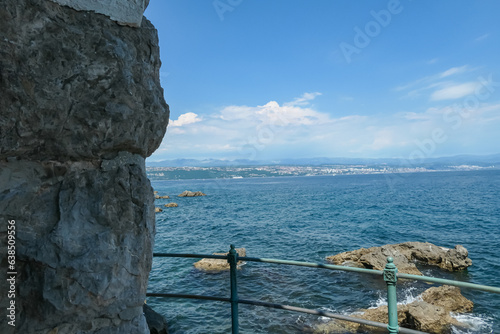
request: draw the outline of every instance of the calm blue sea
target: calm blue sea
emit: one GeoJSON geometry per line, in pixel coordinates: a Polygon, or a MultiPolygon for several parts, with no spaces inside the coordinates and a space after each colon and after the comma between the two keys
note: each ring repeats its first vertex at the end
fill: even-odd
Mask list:
{"type": "MultiPolygon", "coordinates": [[[[408,241],[429,242],[450,248],[459,243],[467,248],[473,263],[467,272],[451,273],[424,267],[423,274],[500,287],[500,170],[483,171],[418,173],[408,174],[259,178],[207,180],[153,181],[152,186],[162,195],[171,195],[171,199],[157,200],[157,207],[169,202],[179,203],[178,208],[165,208],[157,217],[156,252],[199,253],[227,252],[231,244],[246,248],[247,256],[277,258],[324,263],[326,256],[354,249],[408,241]],[[179,198],[175,196],[185,190],[202,191],[209,196],[190,198],[179,198]]],[[[240,298],[253,299],[349,314],[359,309],[381,304],[385,295],[385,286],[380,278],[326,270],[252,263],[247,264],[238,272],[240,298]]],[[[223,296],[229,296],[229,273],[210,274],[193,269],[194,259],[166,259],[155,258],[148,291],[223,296]]],[[[227,303],[173,299],[148,298],[148,304],[168,319],[171,333],[230,333],[230,307],[227,303]]],[[[313,316],[259,307],[240,305],[240,333],[310,333],[314,326],[326,320],[313,316]]],[[[500,295],[463,290],[463,294],[475,303],[474,313],[461,318],[474,326],[472,330],[466,331],[455,329],[455,333],[498,333],[500,326],[500,295]]],[[[409,301],[430,285],[400,281],[398,295],[400,301],[409,301]]]]}

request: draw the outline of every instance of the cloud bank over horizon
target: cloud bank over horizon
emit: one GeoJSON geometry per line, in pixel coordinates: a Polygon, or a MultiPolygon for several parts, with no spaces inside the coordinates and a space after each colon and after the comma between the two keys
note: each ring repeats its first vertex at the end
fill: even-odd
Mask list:
{"type": "Polygon", "coordinates": [[[469,65],[455,67],[395,88],[400,99],[411,105],[417,100],[424,100],[427,107],[415,111],[399,110],[374,110],[370,113],[347,113],[338,108],[318,108],[314,102],[322,98],[322,92],[307,92],[286,102],[269,101],[261,105],[252,106],[242,105],[228,105],[203,114],[188,111],[170,122],[166,135],[160,147],[149,159],[153,161],[178,158],[257,159],[308,158],[317,156],[375,158],[387,157],[406,158],[421,158],[461,154],[491,154],[499,152],[500,104],[498,100],[499,86],[492,76],[481,76],[469,65]]]}

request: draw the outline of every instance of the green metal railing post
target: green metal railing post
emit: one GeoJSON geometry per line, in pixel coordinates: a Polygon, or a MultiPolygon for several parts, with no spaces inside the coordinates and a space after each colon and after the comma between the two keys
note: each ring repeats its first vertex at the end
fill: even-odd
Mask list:
{"type": "Polygon", "coordinates": [[[231,294],[230,298],[231,306],[232,331],[232,334],[239,334],[238,310],[238,306],[239,298],[238,300],[237,281],[237,269],[238,255],[235,249],[234,245],[231,245],[227,260],[230,266],[230,282],[231,294]]]}
{"type": "Polygon", "coordinates": [[[390,334],[395,334],[399,333],[397,306],[396,286],[397,280],[397,269],[393,262],[393,257],[387,257],[387,263],[385,267],[383,276],[387,286],[388,313],[388,324],[387,329],[390,334]]]}

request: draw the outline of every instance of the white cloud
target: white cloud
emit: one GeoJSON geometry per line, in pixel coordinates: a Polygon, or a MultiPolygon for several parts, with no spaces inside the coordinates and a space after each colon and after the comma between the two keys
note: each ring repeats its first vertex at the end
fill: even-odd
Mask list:
{"type": "Polygon", "coordinates": [[[438,100],[446,100],[457,99],[462,98],[473,93],[476,89],[478,87],[478,83],[474,82],[468,82],[460,84],[450,85],[444,88],[439,89],[432,93],[431,100],[437,101],[438,100]]]}
{"type": "MultiPolygon", "coordinates": [[[[417,148],[415,142],[428,139],[436,128],[442,128],[449,141],[436,146],[436,155],[450,154],[447,148],[461,145],[460,136],[466,133],[481,135],[482,131],[489,133],[487,129],[500,126],[500,105],[485,101],[476,109],[466,113],[454,106],[460,105],[460,101],[451,101],[449,106],[430,107],[421,111],[415,110],[391,114],[380,113],[369,116],[352,114],[336,117],[332,115],[342,113],[336,110],[317,110],[311,103],[319,94],[312,93],[282,104],[273,100],[258,106],[231,105],[217,110],[211,114],[204,114],[202,118],[194,113],[185,113],[172,122],[160,148],[151,158],[157,160],[181,157],[190,158],[259,159],[277,159],[287,157],[344,156],[373,157],[406,156],[417,148]]],[[[447,99],[456,98],[470,92],[471,87],[449,82],[447,87],[442,87],[435,91],[435,98],[447,99]]]]}
{"type": "Polygon", "coordinates": [[[391,131],[387,129],[382,129],[382,130],[375,132],[373,142],[368,146],[373,150],[378,150],[394,146],[395,141],[394,138],[394,133],[391,131]]]}
{"type": "Polygon", "coordinates": [[[327,114],[321,113],[314,110],[308,106],[309,101],[320,95],[318,92],[313,94],[297,98],[293,102],[285,103],[281,106],[275,101],[271,101],[264,105],[255,107],[241,106],[228,106],[222,109],[219,114],[213,116],[214,119],[219,118],[226,121],[243,121],[247,126],[266,125],[279,126],[302,125],[310,125],[316,123],[328,122],[329,118],[327,114]]]}
{"type": "Polygon", "coordinates": [[[354,97],[350,96],[342,96],[339,98],[341,101],[345,101],[350,102],[354,101],[354,97]]]}
{"type": "Polygon", "coordinates": [[[394,89],[396,92],[400,92],[407,91],[403,98],[415,98],[421,96],[425,94],[429,94],[429,91],[437,87],[443,89],[444,89],[457,84],[454,82],[450,81],[449,77],[458,75],[473,71],[474,69],[467,65],[457,67],[453,67],[439,73],[431,75],[426,76],[406,84],[395,87],[394,89]],[[447,82],[442,80],[446,78],[447,82]]]}
{"type": "Polygon", "coordinates": [[[311,93],[304,93],[301,97],[297,98],[294,99],[294,101],[286,103],[285,102],[285,106],[301,106],[308,105],[309,103],[309,101],[314,100],[316,97],[321,95],[322,94],[318,92],[315,92],[311,93]]]}
{"type": "Polygon", "coordinates": [[[455,74],[459,74],[464,72],[467,70],[468,66],[466,65],[459,67],[454,67],[447,70],[441,73],[440,73],[439,77],[442,78],[450,76],[455,74]]]}
{"type": "Polygon", "coordinates": [[[179,116],[177,120],[170,121],[169,123],[169,127],[181,127],[190,124],[196,123],[201,121],[197,114],[190,112],[189,112],[179,116]]]}
{"type": "Polygon", "coordinates": [[[487,34],[484,34],[476,38],[475,41],[478,42],[488,38],[490,34],[489,33],[485,33],[487,34]]]}

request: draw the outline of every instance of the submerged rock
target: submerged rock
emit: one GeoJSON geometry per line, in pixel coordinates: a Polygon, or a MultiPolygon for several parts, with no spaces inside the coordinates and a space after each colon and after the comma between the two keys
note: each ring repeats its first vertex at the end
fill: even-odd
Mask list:
{"type": "Polygon", "coordinates": [[[185,190],[187,191],[185,191],[178,195],[178,197],[194,197],[201,196],[205,196],[207,195],[200,191],[198,191],[194,192],[185,190]]]}
{"type": "Polygon", "coordinates": [[[150,334],[168,334],[168,328],[167,323],[164,317],[160,314],[154,311],[151,307],[146,304],[143,305],[143,310],[150,332],[150,334]]]}
{"type": "Polygon", "coordinates": [[[414,262],[418,261],[425,264],[432,265],[451,271],[463,270],[472,265],[472,261],[468,256],[468,252],[463,246],[459,245],[452,249],[437,246],[433,244],[425,242],[406,242],[406,243],[386,245],[380,247],[362,248],[354,251],[350,251],[327,257],[326,261],[339,265],[355,266],[383,271],[388,257],[393,257],[394,263],[398,268],[398,272],[408,274],[423,275],[416,266],[414,262]]]}
{"type": "Polygon", "coordinates": [[[178,205],[179,204],[175,203],[171,202],[173,203],[168,203],[163,206],[167,207],[178,207],[178,205]]]}
{"type": "MultiPolygon", "coordinates": [[[[451,316],[451,313],[458,313],[471,312],[473,308],[473,303],[462,295],[459,288],[445,285],[443,286],[429,288],[410,304],[398,305],[398,321],[400,326],[429,333],[441,334],[450,333],[450,326],[453,325],[467,328],[466,324],[460,322],[451,316]]],[[[354,333],[358,331],[370,331],[374,328],[345,321],[333,320],[327,323],[319,325],[316,329],[315,333],[321,334],[332,333],[342,333],[349,332],[354,333]]],[[[361,314],[354,314],[353,316],[359,318],[384,323],[388,323],[388,311],[386,305],[377,308],[360,310],[361,314]]]]}
{"type": "MultiPolygon", "coordinates": [[[[230,268],[229,264],[226,259],[217,259],[203,258],[203,259],[193,264],[195,268],[207,271],[220,271],[229,270],[230,268]]],[[[236,251],[239,257],[246,257],[246,248],[235,248],[236,251]]],[[[226,255],[229,253],[213,253],[213,255],[226,255]]],[[[240,268],[243,262],[238,260],[238,268],[240,268]]]]}

